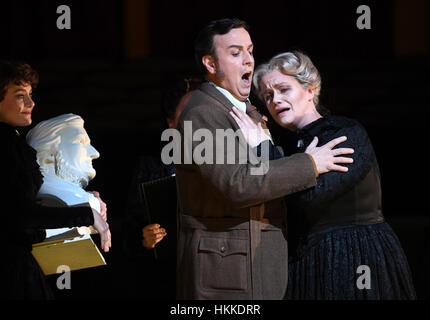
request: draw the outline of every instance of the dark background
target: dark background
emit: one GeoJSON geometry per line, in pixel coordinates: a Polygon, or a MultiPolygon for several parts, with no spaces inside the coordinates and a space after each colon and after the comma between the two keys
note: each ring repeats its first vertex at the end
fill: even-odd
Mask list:
{"type": "Polygon", "coordinates": [[[401,240],[411,265],[419,299],[429,298],[430,276],[426,275],[430,262],[430,242],[426,235],[430,228],[427,184],[430,176],[427,152],[427,129],[430,60],[430,2],[425,0],[391,1],[281,1],[267,0],[254,3],[247,1],[206,1],[94,0],[43,0],[30,2],[14,0],[1,4],[0,17],[1,38],[0,58],[25,60],[40,72],[40,84],[35,93],[36,108],[33,114],[33,123],[64,113],[75,113],[82,116],[93,145],[102,156],[93,162],[98,174],[88,189],[98,190],[109,207],[108,211],[113,238],[113,248],[106,257],[111,266],[104,268],[113,297],[140,298],[148,296],[143,293],[130,291],[120,272],[112,266],[119,264],[122,258],[120,245],[115,242],[120,236],[126,198],[136,157],[143,154],[160,154],[160,133],[166,126],[160,111],[161,88],[169,83],[169,75],[196,73],[193,57],[192,42],[199,29],[213,18],[237,17],[248,22],[255,49],[256,65],[283,51],[299,48],[310,56],[323,76],[320,102],[334,113],[356,118],[366,127],[374,145],[381,169],[384,213],[401,240]],[[57,7],[64,4],[71,8],[71,30],[60,30],[56,28],[57,7]],[[371,30],[359,30],[356,25],[358,5],[367,4],[371,10],[371,30]]]}

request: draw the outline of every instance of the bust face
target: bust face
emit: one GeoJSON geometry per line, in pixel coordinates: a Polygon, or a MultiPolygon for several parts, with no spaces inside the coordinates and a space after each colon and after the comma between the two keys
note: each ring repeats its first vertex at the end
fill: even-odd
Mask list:
{"type": "Polygon", "coordinates": [[[92,160],[97,159],[100,155],[98,151],[90,144],[90,140],[87,133],[83,127],[75,126],[67,126],[59,131],[58,133],[61,137],[61,141],[58,147],[58,157],[61,163],[59,166],[61,169],[58,175],[65,180],[74,180],[78,179],[84,187],[89,183],[87,182],[95,177],[96,172],[92,165],[92,160]]]}

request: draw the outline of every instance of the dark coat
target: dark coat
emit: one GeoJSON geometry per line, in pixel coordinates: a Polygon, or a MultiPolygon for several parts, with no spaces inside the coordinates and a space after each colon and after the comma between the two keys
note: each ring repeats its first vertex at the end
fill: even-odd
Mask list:
{"type": "Polygon", "coordinates": [[[287,197],[290,257],[288,293],[285,298],[295,300],[370,300],[415,299],[416,295],[408,262],[397,236],[384,220],[382,209],[380,175],[377,159],[370,139],[364,127],[355,120],[340,116],[327,115],[312,122],[295,132],[295,143],[285,148],[297,152],[303,151],[317,135],[321,146],[340,136],[347,136],[348,140],[335,147],[340,148],[354,148],[354,162],[346,165],[349,169],[346,173],[331,171],[319,177],[316,186],[287,197]],[[357,284],[361,274],[358,267],[364,265],[371,269],[370,286],[364,289],[357,284]]]}
{"type": "Polygon", "coordinates": [[[36,204],[36,196],[43,180],[36,159],[36,151],[27,145],[24,138],[18,135],[13,127],[0,122],[0,170],[1,174],[0,191],[0,212],[2,227],[0,238],[2,245],[2,260],[0,266],[0,297],[8,299],[41,299],[52,298],[52,292],[47,285],[42,271],[31,253],[33,243],[42,242],[46,235],[43,229],[92,225],[94,223],[91,209],[87,207],[65,208],[49,208],[36,204]]]}
{"type": "MultiPolygon", "coordinates": [[[[313,162],[307,154],[297,154],[269,162],[267,174],[261,175],[252,175],[250,170],[261,164],[253,165],[249,159],[244,163],[239,163],[239,150],[246,150],[247,144],[241,139],[235,139],[236,154],[234,164],[227,164],[227,153],[223,149],[214,154],[214,164],[203,163],[198,165],[194,161],[190,164],[175,164],[179,203],[179,229],[177,260],[177,299],[282,299],[287,285],[288,263],[288,255],[285,228],[286,209],[282,197],[288,194],[306,189],[316,184],[316,176],[313,162]],[[224,159],[224,164],[216,164],[215,159],[224,159]]],[[[192,133],[199,129],[207,129],[216,137],[216,129],[239,129],[234,119],[229,115],[233,104],[209,83],[204,83],[191,97],[181,116],[178,126],[182,136],[182,155],[184,155],[184,121],[192,121],[192,133]]],[[[192,150],[201,143],[193,141],[192,150]]],[[[255,148],[250,155],[255,156],[255,148]]]]}

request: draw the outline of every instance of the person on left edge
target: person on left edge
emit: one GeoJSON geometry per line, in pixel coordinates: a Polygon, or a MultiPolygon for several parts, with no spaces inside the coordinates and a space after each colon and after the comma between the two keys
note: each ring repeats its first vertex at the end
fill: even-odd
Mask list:
{"type": "Polygon", "coordinates": [[[43,241],[45,234],[41,229],[81,226],[93,226],[101,235],[101,247],[106,253],[111,245],[111,237],[108,224],[98,212],[89,206],[70,208],[59,208],[40,206],[36,201],[36,195],[43,181],[36,158],[36,151],[27,144],[24,137],[19,134],[16,128],[29,126],[32,122],[31,116],[35,104],[32,98],[32,89],[38,85],[38,74],[32,67],[24,63],[0,61],[0,167],[2,180],[0,187],[0,208],[2,223],[2,230],[0,237],[3,248],[0,269],[0,293],[2,299],[54,299],[53,294],[40,267],[32,255],[32,244],[43,241]]]}

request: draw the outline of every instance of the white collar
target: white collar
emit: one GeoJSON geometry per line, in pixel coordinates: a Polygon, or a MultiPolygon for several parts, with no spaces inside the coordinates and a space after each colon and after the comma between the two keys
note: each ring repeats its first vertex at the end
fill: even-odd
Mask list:
{"type": "Polygon", "coordinates": [[[214,83],[212,82],[208,82],[211,84],[223,94],[231,103],[239,109],[246,113],[246,103],[237,99],[227,90],[218,86],[214,83]]]}

